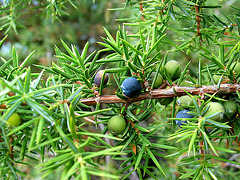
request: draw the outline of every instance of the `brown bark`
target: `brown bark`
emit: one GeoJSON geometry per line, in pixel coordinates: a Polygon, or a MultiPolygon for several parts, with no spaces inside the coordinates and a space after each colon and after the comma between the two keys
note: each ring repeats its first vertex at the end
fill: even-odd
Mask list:
{"type": "Polygon", "coordinates": [[[240,90],[240,84],[221,84],[219,90],[217,85],[205,86],[203,86],[199,88],[195,87],[185,87],[175,86],[171,88],[167,89],[155,89],[145,93],[141,94],[138,96],[132,99],[123,100],[118,97],[115,95],[106,95],[97,97],[89,98],[84,98],[80,100],[82,104],[91,105],[95,105],[98,103],[102,104],[121,103],[130,103],[144,100],[149,99],[155,99],[167,97],[174,97],[179,96],[186,95],[185,91],[193,95],[197,95],[205,93],[212,94],[216,93],[219,94],[230,94],[240,90]]]}

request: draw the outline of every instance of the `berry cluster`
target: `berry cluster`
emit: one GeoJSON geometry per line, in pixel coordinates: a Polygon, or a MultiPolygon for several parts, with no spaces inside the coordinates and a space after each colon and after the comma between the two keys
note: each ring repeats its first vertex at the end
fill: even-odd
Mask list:
{"type": "MultiPolygon", "coordinates": [[[[164,81],[163,75],[164,73],[164,77],[167,76],[171,78],[173,80],[175,80],[180,77],[181,72],[180,65],[177,61],[173,60],[169,60],[162,69],[161,73],[157,71],[150,72],[147,81],[148,83],[151,87],[153,89],[161,87],[164,81]]],[[[143,83],[140,83],[137,77],[129,77],[125,79],[124,79],[120,87],[124,96],[127,98],[133,98],[139,95],[144,87],[143,83]]],[[[108,128],[111,133],[116,135],[119,134],[123,133],[126,127],[126,123],[123,117],[118,115],[116,115],[111,118],[108,123],[108,128]]],[[[107,73],[103,70],[101,70],[95,75],[94,80],[95,85],[99,88],[101,85],[103,86],[107,85],[109,77],[108,73],[107,73]]],[[[172,102],[173,98],[172,97],[169,97],[165,98],[161,98],[157,100],[163,105],[167,105],[172,102]]]]}
{"type": "MultiPolygon", "coordinates": [[[[233,100],[229,100],[222,103],[218,102],[208,102],[204,104],[204,108],[203,112],[201,116],[209,119],[213,121],[217,121],[219,122],[228,120],[236,115],[237,109],[237,104],[233,100]]],[[[164,77],[169,76],[173,81],[180,77],[181,71],[180,66],[178,62],[174,60],[169,60],[165,65],[160,72],[156,71],[150,72],[147,81],[151,88],[151,89],[155,89],[161,87],[164,81],[165,83],[164,77]]],[[[196,117],[196,113],[194,113],[194,106],[193,99],[197,104],[197,98],[188,96],[189,95],[185,95],[178,98],[177,102],[181,109],[176,115],[177,120],[175,120],[176,124],[182,129],[182,125],[192,118],[196,117]]],[[[122,93],[128,98],[133,98],[140,94],[144,86],[136,77],[129,77],[124,79],[120,87],[121,87],[122,93]]],[[[122,116],[116,115],[111,118],[108,123],[108,128],[111,133],[116,135],[121,134],[125,131],[126,125],[126,121],[122,116]]],[[[107,84],[109,77],[108,73],[105,73],[104,70],[100,70],[96,75],[94,79],[95,84],[98,88],[102,85],[104,86],[107,84]]],[[[173,101],[173,97],[162,98],[158,99],[158,102],[162,105],[168,105],[173,101]]],[[[214,74],[213,77],[215,83],[218,83],[221,78],[222,81],[227,78],[214,74]]],[[[240,73],[240,63],[236,63],[233,68],[234,72],[238,73],[238,70],[240,73]]]]}
{"type": "MultiPolygon", "coordinates": [[[[222,103],[218,102],[209,102],[205,104],[202,116],[203,117],[207,118],[214,121],[220,122],[225,121],[223,122],[228,121],[236,116],[237,110],[237,104],[232,100],[227,100],[222,103]]],[[[193,99],[196,97],[191,97],[187,95],[186,95],[178,98],[177,102],[180,107],[185,109],[180,111],[179,111],[176,116],[176,118],[180,118],[182,120],[175,120],[176,124],[181,128],[181,127],[183,124],[188,122],[186,121],[195,116],[191,114],[191,109],[194,109],[193,103],[193,99]]]]}

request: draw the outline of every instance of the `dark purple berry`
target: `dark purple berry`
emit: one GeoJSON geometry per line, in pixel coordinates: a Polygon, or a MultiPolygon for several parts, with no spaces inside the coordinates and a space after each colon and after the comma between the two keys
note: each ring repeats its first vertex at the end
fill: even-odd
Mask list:
{"type": "MultiPolygon", "coordinates": [[[[95,75],[94,82],[97,87],[100,87],[104,72],[104,70],[101,70],[95,75]]],[[[109,79],[108,73],[105,73],[103,85],[106,85],[108,81],[108,77],[109,79]]]]}

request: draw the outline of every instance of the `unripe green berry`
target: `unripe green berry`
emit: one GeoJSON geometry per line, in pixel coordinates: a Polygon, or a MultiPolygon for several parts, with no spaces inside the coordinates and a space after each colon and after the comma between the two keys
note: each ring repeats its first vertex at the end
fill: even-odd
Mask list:
{"type": "Polygon", "coordinates": [[[153,86],[153,88],[158,88],[162,85],[163,81],[163,78],[161,74],[156,72],[153,72],[150,77],[149,82],[151,86],[154,80],[155,76],[157,76],[153,86]]]}
{"type": "Polygon", "coordinates": [[[185,95],[180,97],[179,97],[177,101],[178,104],[183,108],[187,108],[189,106],[193,106],[193,102],[191,97],[187,95],[185,95]]]}
{"type": "Polygon", "coordinates": [[[173,100],[173,98],[171,97],[167,97],[165,98],[159,98],[158,100],[161,105],[166,105],[170,104],[173,100]]]}
{"type": "Polygon", "coordinates": [[[234,62],[231,66],[231,68],[233,68],[233,71],[237,74],[240,72],[240,62],[238,62],[235,64],[234,62]],[[235,66],[234,66],[235,65],[235,66]],[[234,67],[234,68],[233,67],[234,67]]]}
{"type": "Polygon", "coordinates": [[[237,63],[234,69],[237,74],[240,72],[240,62],[237,62],[237,63]]]}
{"type": "Polygon", "coordinates": [[[176,79],[180,77],[181,70],[180,68],[180,64],[175,60],[171,60],[167,62],[165,66],[165,68],[168,73],[171,77],[172,79],[176,79]]]}
{"type": "Polygon", "coordinates": [[[193,87],[195,85],[193,83],[189,81],[183,80],[180,85],[181,86],[189,87],[193,87]]]}
{"type": "Polygon", "coordinates": [[[113,134],[117,134],[115,135],[123,133],[126,127],[126,123],[123,117],[122,117],[118,115],[114,116],[108,121],[108,127],[109,131],[113,134]]]}
{"type": "Polygon", "coordinates": [[[206,105],[210,107],[209,108],[205,114],[204,113],[204,117],[206,117],[215,113],[220,112],[220,113],[210,118],[212,120],[216,121],[220,121],[222,120],[224,116],[223,116],[225,112],[223,105],[217,102],[211,102],[206,105]]]}
{"type": "MultiPolygon", "coordinates": [[[[218,84],[219,81],[221,77],[222,76],[214,74],[213,77],[214,83],[217,84],[218,84]]],[[[221,82],[228,80],[227,79],[227,77],[225,76],[223,76],[221,82]]]]}
{"type": "Polygon", "coordinates": [[[223,104],[225,111],[225,115],[231,117],[235,115],[237,111],[237,105],[234,101],[230,100],[226,101],[223,103],[223,104]]]}
{"type": "Polygon", "coordinates": [[[21,120],[19,115],[17,113],[13,113],[8,119],[6,122],[8,126],[19,126],[21,124],[21,120]]]}

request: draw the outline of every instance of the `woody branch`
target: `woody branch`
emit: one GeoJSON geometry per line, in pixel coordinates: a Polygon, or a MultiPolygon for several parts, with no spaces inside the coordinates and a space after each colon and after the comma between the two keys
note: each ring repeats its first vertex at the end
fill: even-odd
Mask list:
{"type": "Polygon", "coordinates": [[[155,89],[145,93],[141,94],[138,96],[132,99],[126,100],[120,99],[118,96],[114,95],[105,95],[97,97],[89,98],[84,98],[80,100],[82,104],[90,105],[94,105],[98,103],[102,104],[121,103],[130,103],[144,100],[149,99],[157,99],[167,97],[175,97],[185,95],[186,93],[187,92],[193,95],[199,95],[204,93],[213,94],[215,93],[220,94],[230,94],[240,90],[240,84],[221,84],[219,89],[217,85],[205,86],[199,87],[201,88],[193,87],[185,87],[175,86],[171,88],[167,89],[155,89]]]}

